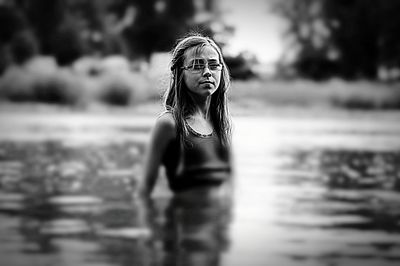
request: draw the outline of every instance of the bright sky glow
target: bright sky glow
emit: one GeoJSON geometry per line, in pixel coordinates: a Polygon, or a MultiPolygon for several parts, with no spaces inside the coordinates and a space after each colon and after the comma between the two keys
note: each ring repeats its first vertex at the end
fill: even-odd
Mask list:
{"type": "Polygon", "coordinates": [[[222,7],[225,12],[225,18],[226,22],[235,27],[235,33],[229,44],[228,51],[229,51],[235,54],[241,51],[250,51],[256,55],[260,62],[265,63],[273,63],[277,61],[281,55],[283,48],[282,38],[283,24],[281,20],[269,12],[268,7],[268,0],[251,0],[246,1],[242,0],[222,0],[222,7]]]}

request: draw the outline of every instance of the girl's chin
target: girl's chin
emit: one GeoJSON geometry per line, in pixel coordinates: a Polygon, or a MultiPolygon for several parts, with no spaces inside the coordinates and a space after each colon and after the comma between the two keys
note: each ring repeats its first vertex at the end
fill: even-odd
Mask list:
{"type": "Polygon", "coordinates": [[[206,93],[211,95],[212,94],[217,90],[213,87],[215,86],[210,85],[212,86],[202,87],[202,91],[206,93]]]}
{"type": "Polygon", "coordinates": [[[212,96],[212,95],[215,91],[216,90],[208,89],[202,89],[201,91],[195,92],[191,92],[192,97],[208,98],[208,97],[212,96]]]}

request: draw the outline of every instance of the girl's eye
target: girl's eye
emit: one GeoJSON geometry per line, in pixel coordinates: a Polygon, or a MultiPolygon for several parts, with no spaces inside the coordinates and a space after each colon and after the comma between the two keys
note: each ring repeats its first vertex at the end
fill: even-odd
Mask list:
{"type": "Polygon", "coordinates": [[[191,67],[195,70],[201,70],[205,68],[205,64],[195,64],[191,67]]]}
{"type": "Polygon", "coordinates": [[[211,70],[218,70],[219,69],[221,65],[219,64],[214,64],[216,63],[212,64],[209,64],[210,71],[211,70]]]}

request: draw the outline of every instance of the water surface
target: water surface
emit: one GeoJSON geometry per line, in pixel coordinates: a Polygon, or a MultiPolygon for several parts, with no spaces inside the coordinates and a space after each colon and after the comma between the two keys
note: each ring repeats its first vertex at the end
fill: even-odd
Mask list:
{"type": "Polygon", "coordinates": [[[0,115],[0,260],[3,265],[176,265],[177,261],[189,265],[397,265],[400,259],[400,195],[400,148],[398,114],[366,114],[343,113],[339,115],[268,116],[250,117],[234,117],[235,188],[233,202],[212,202],[197,205],[173,201],[163,178],[159,182],[154,199],[146,202],[138,201],[134,195],[141,169],[141,162],[153,117],[74,114],[45,115],[17,113],[0,115]]]}

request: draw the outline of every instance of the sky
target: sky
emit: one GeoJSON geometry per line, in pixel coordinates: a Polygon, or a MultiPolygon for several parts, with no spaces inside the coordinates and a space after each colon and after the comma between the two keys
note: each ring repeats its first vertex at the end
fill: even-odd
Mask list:
{"type": "Polygon", "coordinates": [[[256,55],[260,62],[268,64],[276,62],[281,55],[283,48],[282,33],[284,28],[284,24],[280,19],[269,12],[268,7],[268,0],[221,0],[222,7],[225,12],[225,21],[229,24],[235,27],[235,33],[229,44],[228,51],[236,54],[241,51],[250,51],[256,55]]]}

